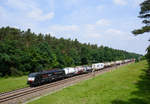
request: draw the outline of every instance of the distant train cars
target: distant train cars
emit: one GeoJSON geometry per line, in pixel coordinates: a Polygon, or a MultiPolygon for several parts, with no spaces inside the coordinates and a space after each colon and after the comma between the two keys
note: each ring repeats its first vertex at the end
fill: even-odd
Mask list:
{"type": "Polygon", "coordinates": [[[119,65],[131,62],[133,62],[136,60],[134,59],[127,59],[125,60],[120,60],[111,62],[99,63],[94,63],[91,65],[78,66],[74,67],[69,67],[61,69],[57,69],[53,70],[45,71],[32,73],[28,75],[28,79],[27,84],[29,84],[32,88],[32,86],[36,86],[41,85],[46,83],[50,83],[50,82],[66,78],[81,74],[92,72],[94,69],[94,71],[101,70],[105,68],[114,66],[115,65],[119,65]]]}

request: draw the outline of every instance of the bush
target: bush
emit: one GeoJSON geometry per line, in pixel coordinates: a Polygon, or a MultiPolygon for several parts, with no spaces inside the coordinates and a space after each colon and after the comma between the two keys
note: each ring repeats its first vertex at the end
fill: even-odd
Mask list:
{"type": "Polygon", "coordinates": [[[10,68],[11,76],[22,76],[23,74],[23,72],[16,69],[17,68],[12,67],[10,68]]]}

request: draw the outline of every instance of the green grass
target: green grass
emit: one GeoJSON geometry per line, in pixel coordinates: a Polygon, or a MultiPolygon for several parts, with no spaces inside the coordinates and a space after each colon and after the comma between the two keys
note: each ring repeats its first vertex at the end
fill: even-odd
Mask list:
{"type": "Polygon", "coordinates": [[[0,78],[0,93],[5,92],[11,91],[16,89],[23,88],[29,85],[26,84],[27,80],[27,76],[23,76],[21,77],[14,77],[4,78],[0,78]]]}
{"type": "Polygon", "coordinates": [[[96,77],[89,80],[83,81],[73,86],[68,87],[60,91],[47,96],[42,97],[39,99],[28,103],[31,104],[146,104],[150,103],[150,82],[149,77],[146,77],[145,71],[147,67],[147,62],[145,61],[141,61],[141,62],[124,66],[119,68],[118,70],[114,70],[111,72],[103,73],[105,74],[96,77]]]}

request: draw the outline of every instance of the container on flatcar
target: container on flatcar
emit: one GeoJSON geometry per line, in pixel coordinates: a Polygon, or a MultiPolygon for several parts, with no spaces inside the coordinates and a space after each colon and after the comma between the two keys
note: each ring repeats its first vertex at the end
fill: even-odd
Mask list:
{"type": "Polygon", "coordinates": [[[111,63],[110,61],[110,66],[114,66],[115,64],[115,62],[113,60],[111,63]]]}
{"type": "Polygon", "coordinates": [[[106,68],[111,66],[111,63],[110,62],[106,62],[105,64],[104,62],[104,67],[106,68]]]}
{"type": "Polygon", "coordinates": [[[92,69],[99,70],[99,69],[103,69],[104,67],[104,63],[94,63],[96,64],[92,64],[92,69]]]}
{"type": "Polygon", "coordinates": [[[63,68],[64,72],[65,70],[66,77],[69,77],[75,75],[76,71],[75,68],[71,67],[66,67],[68,68],[63,68]]]}
{"type": "Polygon", "coordinates": [[[84,67],[82,66],[76,66],[75,69],[75,74],[80,74],[84,73],[84,67]]]}
{"type": "Polygon", "coordinates": [[[125,63],[123,62],[125,61],[121,60],[121,64],[125,63]]]}
{"type": "Polygon", "coordinates": [[[131,60],[127,59],[123,61],[125,61],[125,63],[127,63],[131,60]]]}
{"type": "Polygon", "coordinates": [[[116,65],[120,65],[121,63],[120,59],[119,61],[115,61],[115,63],[116,65]]]}
{"type": "Polygon", "coordinates": [[[84,70],[85,73],[92,72],[92,66],[88,65],[84,65],[86,66],[83,66],[84,70]]]}

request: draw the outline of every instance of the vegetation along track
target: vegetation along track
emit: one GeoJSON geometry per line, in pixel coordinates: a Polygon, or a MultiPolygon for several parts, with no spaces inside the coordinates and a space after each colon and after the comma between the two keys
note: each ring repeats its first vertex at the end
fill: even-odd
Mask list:
{"type": "MultiPolygon", "coordinates": [[[[89,74],[84,74],[72,77],[62,80],[61,80],[51,83],[36,87],[31,87],[33,88],[28,87],[21,89],[20,89],[13,91],[5,93],[1,93],[0,96],[0,103],[4,103],[10,101],[14,99],[16,99],[20,97],[22,97],[26,95],[32,94],[32,93],[47,89],[53,87],[63,84],[62,85],[65,83],[73,81],[76,79],[80,79],[86,77],[90,78],[91,74],[92,73],[87,73],[89,74]]],[[[111,69],[117,67],[115,66],[107,68],[98,71],[94,74],[97,75],[103,72],[109,71],[111,69]]]]}

